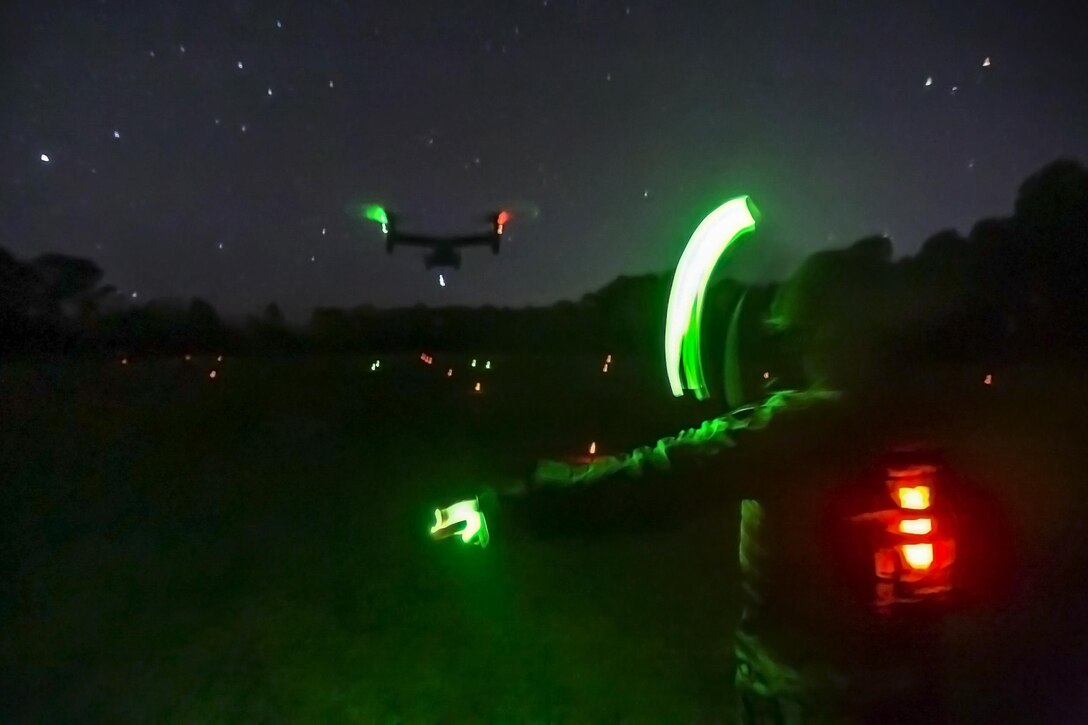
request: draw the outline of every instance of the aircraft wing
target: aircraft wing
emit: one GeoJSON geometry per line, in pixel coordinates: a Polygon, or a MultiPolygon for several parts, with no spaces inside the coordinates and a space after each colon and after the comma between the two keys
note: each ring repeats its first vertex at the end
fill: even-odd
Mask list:
{"type": "Polygon", "coordinates": [[[450,247],[455,248],[474,246],[493,246],[496,242],[496,235],[493,233],[482,234],[451,238],[445,241],[450,247]]]}
{"type": "Polygon", "coordinates": [[[415,235],[407,235],[396,233],[391,235],[390,239],[396,246],[410,246],[430,248],[438,248],[446,245],[446,241],[438,238],[415,235]]]}

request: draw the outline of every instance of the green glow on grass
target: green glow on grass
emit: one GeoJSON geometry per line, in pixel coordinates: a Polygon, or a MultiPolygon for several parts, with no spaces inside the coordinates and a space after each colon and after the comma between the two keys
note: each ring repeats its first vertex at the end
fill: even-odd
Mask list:
{"type": "Polygon", "coordinates": [[[711,212],[699,225],[690,239],[677,265],[671,288],[667,311],[665,338],[666,365],[670,386],[674,396],[681,396],[685,387],[693,391],[700,400],[709,396],[703,373],[700,351],[700,335],[701,317],[705,291],[715,265],[727,248],[741,235],[754,229],[758,211],[747,195],[732,199],[711,212]]]}
{"type": "Polygon", "coordinates": [[[430,531],[431,535],[438,539],[459,535],[464,544],[472,543],[484,548],[489,544],[489,534],[485,518],[479,509],[479,499],[475,498],[458,502],[444,509],[435,509],[435,523],[430,531]],[[464,523],[464,527],[459,530],[453,530],[453,526],[460,523],[464,523]]]}

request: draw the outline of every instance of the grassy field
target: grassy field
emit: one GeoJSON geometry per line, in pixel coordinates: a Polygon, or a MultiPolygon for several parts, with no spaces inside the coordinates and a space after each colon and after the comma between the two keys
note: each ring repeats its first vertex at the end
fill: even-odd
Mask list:
{"type": "Polygon", "coordinates": [[[658,369],[615,362],[604,376],[598,358],[493,359],[490,372],[436,352],[433,367],[412,358],[384,358],[377,373],[364,358],[215,359],[23,363],[0,366],[0,548],[3,579],[0,601],[0,721],[134,721],[581,722],[728,722],[733,709],[730,636],[737,618],[737,509],[741,496],[825,487],[889,439],[920,434],[950,447],[957,465],[987,486],[1012,517],[1021,562],[1009,597],[950,617],[943,663],[949,710],[961,721],[990,717],[1055,722],[1084,712],[1085,643],[1074,627],[1084,613],[1083,453],[1085,387],[1075,372],[1029,368],[998,372],[995,385],[983,389],[978,371],[947,371],[878,399],[848,396],[840,405],[791,417],[721,453],[700,480],[669,475],[511,501],[492,521],[492,545],[485,550],[428,539],[434,506],[527,477],[538,458],[582,453],[592,439],[604,453],[643,444],[721,412],[712,405],[672,400],[658,369]]]}

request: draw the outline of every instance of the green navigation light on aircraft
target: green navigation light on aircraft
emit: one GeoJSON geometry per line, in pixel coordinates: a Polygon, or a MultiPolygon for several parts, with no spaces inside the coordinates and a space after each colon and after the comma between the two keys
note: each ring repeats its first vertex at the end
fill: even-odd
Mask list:
{"type": "Polygon", "coordinates": [[[754,229],[758,211],[747,195],[732,199],[711,212],[700,224],[691,237],[678,263],[671,286],[666,319],[665,342],[666,365],[671,389],[676,397],[682,396],[684,388],[692,390],[698,399],[705,399],[708,395],[701,362],[700,339],[701,315],[706,288],[715,265],[726,249],[742,235],[754,229]]]}
{"type": "Polygon", "coordinates": [[[384,208],[378,205],[370,205],[364,208],[364,215],[367,219],[383,225],[388,225],[388,216],[384,208]]]}
{"type": "Polygon", "coordinates": [[[482,549],[489,544],[489,534],[485,517],[479,509],[479,499],[475,498],[458,502],[444,509],[440,508],[435,510],[435,523],[430,532],[434,538],[439,539],[457,535],[461,537],[462,543],[479,545],[482,549]],[[459,523],[465,523],[462,529],[456,529],[452,528],[459,523]]]}

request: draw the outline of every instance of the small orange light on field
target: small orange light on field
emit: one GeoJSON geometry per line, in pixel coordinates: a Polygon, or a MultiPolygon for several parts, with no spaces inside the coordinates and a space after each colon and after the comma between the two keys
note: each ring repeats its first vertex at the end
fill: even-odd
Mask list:
{"type": "Polygon", "coordinates": [[[923,535],[931,533],[932,529],[932,519],[928,518],[920,518],[916,519],[906,519],[899,521],[898,531],[905,534],[918,535],[923,535]]]}
{"type": "Polygon", "coordinates": [[[764,378],[763,379],[767,380],[770,378],[770,374],[769,371],[765,371],[762,376],[764,378]]]}
{"type": "Polygon", "coordinates": [[[452,377],[453,373],[453,372],[452,368],[451,368],[447,370],[446,376],[448,377],[452,377]]]}
{"type": "Polygon", "coordinates": [[[597,449],[595,441],[591,443],[588,451],[590,455],[595,455],[596,453],[596,449],[597,449]]]}
{"type": "Polygon", "coordinates": [[[985,385],[990,385],[992,384],[993,378],[992,374],[988,374],[984,377],[984,381],[983,381],[985,385]]]}
{"type": "Polygon", "coordinates": [[[934,559],[933,545],[929,543],[922,543],[920,544],[907,544],[897,547],[900,551],[904,560],[909,567],[916,570],[924,570],[928,569],[932,566],[934,559]]]}
{"type": "Polygon", "coordinates": [[[217,371],[212,369],[209,373],[209,378],[214,380],[217,376],[217,371]]]}
{"type": "Polygon", "coordinates": [[[124,365],[128,365],[128,361],[129,362],[127,357],[125,357],[121,359],[121,364],[124,365]]]}
{"type": "Polygon", "coordinates": [[[474,388],[475,392],[481,392],[481,384],[480,382],[476,382],[474,388]]]}
{"type": "Polygon", "coordinates": [[[222,362],[223,360],[223,355],[218,355],[217,358],[217,362],[222,362]]]}
{"type": "Polygon", "coordinates": [[[913,510],[924,510],[930,507],[930,490],[929,486],[902,487],[897,488],[895,492],[898,503],[901,508],[913,510]]]}
{"type": "Polygon", "coordinates": [[[612,355],[610,354],[609,353],[606,357],[605,362],[607,363],[611,363],[612,361],[612,355]]]}
{"type": "Polygon", "coordinates": [[[607,373],[609,368],[609,364],[607,363],[606,362],[603,366],[602,371],[603,373],[607,373]]]}
{"type": "Polygon", "coordinates": [[[192,357],[192,355],[190,354],[185,354],[184,356],[184,360],[187,361],[191,361],[192,357]]]}

